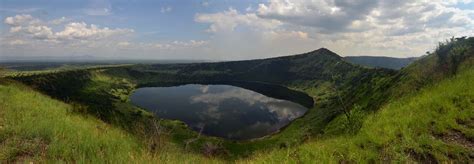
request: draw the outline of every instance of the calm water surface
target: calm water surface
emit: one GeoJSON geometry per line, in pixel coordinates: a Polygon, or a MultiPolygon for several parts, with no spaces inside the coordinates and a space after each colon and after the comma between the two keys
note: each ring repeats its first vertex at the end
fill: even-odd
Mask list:
{"type": "Polygon", "coordinates": [[[181,86],[167,87],[149,87],[137,89],[131,96],[131,102],[138,106],[153,112],[159,117],[167,119],[175,119],[183,121],[194,130],[201,131],[206,135],[217,136],[232,139],[248,139],[262,137],[278,130],[305,113],[307,109],[303,106],[289,101],[272,98],[250,90],[228,85],[207,85],[190,84],[181,86]]]}

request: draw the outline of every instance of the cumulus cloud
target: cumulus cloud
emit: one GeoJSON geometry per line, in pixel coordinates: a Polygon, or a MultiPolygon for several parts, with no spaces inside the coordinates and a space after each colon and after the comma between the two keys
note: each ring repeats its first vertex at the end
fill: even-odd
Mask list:
{"type": "Polygon", "coordinates": [[[4,23],[8,25],[14,26],[18,26],[26,24],[34,24],[39,23],[39,20],[32,17],[31,15],[27,14],[19,14],[21,15],[16,15],[12,17],[9,17],[5,18],[4,23]]]}
{"type": "MultiPolygon", "coordinates": [[[[474,23],[474,9],[462,9],[455,7],[461,3],[472,3],[472,0],[443,0],[425,1],[403,0],[399,1],[383,0],[363,0],[359,1],[347,0],[297,0],[293,1],[281,0],[272,0],[259,4],[257,10],[247,10],[245,14],[231,8],[227,10],[215,13],[199,14],[195,15],[195,21],[209,24],[208,32],[217,33],[227,33],[227,35],[214,37],[220,43],[226,40],[236,42],[235,38],[243,38],[240,43],[247,46],[239,49],[247,54],[246,48],[251,45],[247,45],[244,40],[252,40],[253,45],[258,45],[247,52],[255,54],[274,54],[274,49],[280,49],[276,53],[282,52],[287,54],[304,52],[322,47],[327,47],[343,55],[382,55],[403,57],[408,56],[418,56],[431,49],[436,43],[452,36],[473,35],[474,23]],[[259,47],[269,49],[265,51],[254,49],[259,47]],[[240,27],[244,30],[234,30],[240,27]]],[[[239,47],[234,44],[232,47],[239,47]]]]}
{"type": "Polygon", "coordinates": [[[65,17],[60,17],[62,18],[55,19],[50,21],[50,23],[54,25],[58,25],[63,23],[67,21],[68,19],[65,17]]]}
{"type": "Polygon", "coordinates": [[[8,43],[11,45],[22,45],[26,43],[26,42],[22,40],[16,39],[17,40],[13,40],[8,43]]]}
{"type": "Polygon", "coordinates": [[[134,32],[133,30],[129,29],[119,29],[121,28],[114,29],[110,29],[107,27],[101,28],[96,25],[92,24],[88,25],[84,22],[73,22],[66,25],[63,31],[60,31],[54,34],[59,39],[87,39],[87,40],[91,39],[96,40],[106,38],[112,36],[120,35],[134,32]]]}
{"type": "MultiPolygon", "coordinates": [[[[72,22],[65,25],[63,30],[57,31],[53,31],[49,24],[37,19],[30,15],[18,15],[14,16],[5,18],[4,23],[11,26],[9,32],[19,37],[23,37],[26,39],[35,39],[39,40],[60,41],[83,40],[97,40],[104,39],[109,37],[122,35],[135,32],[131,29],[119,29],[121,28],[112,29],[105,27],[102,28],[96,25],[92,24],[89,25],[84,22],[72,22]]],[[[63,17],[58,20],[49,21],[49,23],[56,25],[58,23],[63,22],[67,18],[63,17]]]]}
{"type": "Polygon", "coordinates": [[[306,0],[296,1],[272,0],[267,4],[259,4],[257,12],[258,16],[269,19],[273,19],[300,25],[320,28],[322,32],[339,31],[344,30],[352,21],[362,19],[377,5],[378,1],[376,0],[342,1],[344,0],[306,0]]]}
{"type": "Polygon", "coordinates": [[[166,57],[175,59],[184,57],[179,56],[187,53],[189,58],[198,53],[202,54],[204,50],[209,43],[207,40],[169,40],[142,42],[132,40],[136,37],[134,29],[122,28],[114,28],[106,27],[70,19],[65,17],[49,20],[42,20],[28,14],[20,14],[6,17],[3,21],[7,32],[0,35],[0,49],[5,53],[11,54],[40,55],[56,55],[61,56],[75,54],[81,55],[90,54],[93,56],[107,56],[114,58],[113,56],[123,58],[149,58],[166,57]],[[134,54],[132,57],[128,54],[134,54]]]}
{"type": "Polygon", "coordinates": [[[236,9],[230,8],[226,11],[217,13],[207,14],[196,14],[195,21],[203,23],[209,23],[211,24],[207,32],[227,32],[232,31],[239,25],[249,26],[264,29],[271,29],[282,24],[276,20],[267,20],[261,19],[254,13],[240,14],[236,9]]]}
{"type": "Polygon", "coordinates": [[[406,33],[419,32],[423,31],[428,28],[433,28],[463,26],[468,24],[472,24],[472,18],[464,11],[456,8],[450,5],[460,3],[456,1],[446,2],[448,1],[422,1],[404,0],[400,1],[384,0],[363,0],[359,1],[339,0],[304,0],[296,1],[272,0],[267,4],[259,4],[257,15],[262,18],[278,20],[282,22],[304,26],[315,28],[324,33],[349,32],[356,30],[371,30],[379,26],[391,25],[390,33],[394,35],[402,35],[406,33]]]}
{"type": "Polygon", "coordinates": [[[219,118],[221,114],[218,113],[223,112],[218,110],[222,104],[224,102],[231,99],[236,99],[249,106],[260,105],[262,104],[268,108],[259,108],[267,112],[275,114],[276,119],[279,121],[285,121],[292,120],[296,118],[301,116],[306,110],[306,108],[298,104],[281,100],[270,98],[255,92],[249,90],[235,89],[230,89],[223,92],[208,92],[208,88],[200,88],[203,94],[195,95],[190,98],[190,104],[199,103],[203,103],[208,105],[209,107],[205,114],[213,118],[219,118]]]}
{"type": "Polygon", "coordinates": [[[58,21],[52,20],[42,20],[30,15],[18,15],[6,17],[3,21],[9,31],[1,34],[0,47],[4,54],[11,54],[31,56],[38,55],[55,56],[66,56],[74,54],[80,55],[89,54],[93,56],[109,56],[116,53],[116,50],[127,47],[131,47],[133,44],[129,42],[134,33],[134,29],[122,28],[116,28],[104,27],[79,21],[68,22],[67,18],[61,17],[58,21]]]}

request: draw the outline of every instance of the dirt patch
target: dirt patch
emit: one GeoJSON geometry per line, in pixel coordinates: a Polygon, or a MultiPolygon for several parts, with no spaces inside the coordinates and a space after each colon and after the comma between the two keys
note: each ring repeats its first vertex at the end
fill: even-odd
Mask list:
{"type": "Polygon", "coordinates": [[[7,139],[3,142],[2,142],[0,146],[2,149],[0,152],[2,155],[2,159],[7,163],[25,163],[27,162],[45,158],[46,156],[48,146],[48,142],[40,138],[28,139],[12,137],[7,139]]]}
{"type": "Polygon", "coordinates": [[[473,140],[472,140],[467,137],[461,132],[457,130],[452,130],[447,133],[445,133],[439,136],[438,137],[447,143],[454,143],[470,149],[474,149],[474,144],[473,140]]]}
{"type": "Polygon", "coordinates": [[[46,141],[39,139],[33,139],[35,140],[25,141],[29,143],[23,143],[25,144],[34,145],[30,147],[32,148],[30,149],[28,149],[21,152],[17,155],[15,161],[14,159],[14,163],[24,163],[28,161],[32,160],[33,157],[36,157],[45,158],[46,156],[47,149],[48,145],[46,141]]]}
{"type": "Polygon", "coordinates": [[[458,124],[466,128],[470,129],[474,128],[474,118],[472,118],[470,119],[465,120],[457,119],[456,121],[458,124]]]}
{"type": "Polygon", "coordinates": [[[205,156],[209,157],[224,156],[229,155],[229,153],[222,145],[218,144],[216,144],[208,142],[209,143],[205,143],[202,147],[202,152],[205,156]]]}
{"type": "Polygon", "coordinates": [[[431,154],[427,153],[421,153],[414,151],[416,150],[410,149],[405,152],[409,155],[410,158],[415,160],[421,163],[433,164],[437,164],[438,162],[435,157],[431,154]]]}

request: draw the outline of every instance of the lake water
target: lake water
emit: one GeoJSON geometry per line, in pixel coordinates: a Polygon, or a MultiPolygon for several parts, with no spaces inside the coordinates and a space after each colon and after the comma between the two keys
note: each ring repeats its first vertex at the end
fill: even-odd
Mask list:
{"type": "Polygon", "coordinates": [[[249,139],[261,137],[277,131],[295,119],[303,115],[307,110],[307,108],[299,104],[290,101],[272,98],[250,90],[228,85],[207,85],[190,84],[181,86],[165,87],[147,87],[137,89],[131,96],[131,103],[155,113],[160,118],[181,120],[194,130],[199,131],[207,135],[239,140],[244,139],[249,139]]]}

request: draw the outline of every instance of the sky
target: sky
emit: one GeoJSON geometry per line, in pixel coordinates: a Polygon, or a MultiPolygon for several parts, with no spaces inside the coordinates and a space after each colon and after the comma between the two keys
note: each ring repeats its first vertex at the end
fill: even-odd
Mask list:
{"type": "Polygon", "coordinates": [[[428,51],[432,51],[438,43],[451,37],[474,36],[474,0],[191,0],[39,0],[0,0],[0,57],[26,58],[31,57],[81,57],[107,59],[178,59],[201,60],[236,60],[265,58],[303,53],[325,47],[343,56],[377,56],[408,57],[424,55],[428,51]]]}

